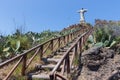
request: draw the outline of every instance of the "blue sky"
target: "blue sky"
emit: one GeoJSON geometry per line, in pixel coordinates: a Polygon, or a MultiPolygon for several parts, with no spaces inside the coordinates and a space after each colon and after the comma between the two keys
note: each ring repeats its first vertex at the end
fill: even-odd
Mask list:
{"type": "Polygon", "coordinates": [[[116,20],[120,20],[120,0],[0,0],[0,33],[5,34],[10,34],[14,32],[16,27],[19,27],[24,25],[25,23],[25,31],[41,32],[41,31],[50,29],[51,30],[60,30],[69,25],[79,23],[79,15],[77,12],[79,9],[84,8],[88,9],[88,11],[89,12],[85,13],[86,21],[92,24],[94,24],[94,20],[97,19],[116,20]]]}

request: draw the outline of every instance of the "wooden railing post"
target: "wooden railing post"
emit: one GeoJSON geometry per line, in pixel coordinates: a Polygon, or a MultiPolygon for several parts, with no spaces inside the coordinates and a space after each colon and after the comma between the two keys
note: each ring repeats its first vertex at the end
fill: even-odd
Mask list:
{"type": "Polygon", "coordinates": [[[62,48],[65,44],[64,43],[64,37],[60,37],[62,38],[61,42],[62,46],[61,46],[62,48]]]}
{"type": "Polygon", "coordinates": [[[75,46],[75,59],[78,55],[78,50],[77,52],[78,48],[77,50],[77,43],[75,46]]]}
{"type": "Polygon", "coordinates": [[[58,38],[58,48],[60,48],[60,38],[58,38]]]}
{"type": "Polygon", "coordinates": [[[66,40],[64,35],[63,39],[64,41],[64,46],[66,44],[66,40]]]}
{"type": "Polygon", "coordinates": [[[83,37],[83,46],[85,46],[85,34],[83,37]]]}
{"type": "Polygon", "coordinates": [[[54,80],[54,74],[50,74],[49,78],[50,76],[50,80],[54,80]]]}
{"type": "Polygon", "coordinates": [[[82,51],[82,38],[80,38],[79,43],[79,48],[80,52],[79,57],[79,67],[81,65],[81,61],[82,51]]]}
{"type": "Polygon", "coordinates": [[[84,45],[86,45],[87,38],[87,34],[86,33],[84,41],[84,45]]]}
{"type": "Polygon", "coordinates": [[[69,35],[67,35],[67,42],[69,42],[69,35]]]}
{"type": "Polygon", "coordinates": [[[63,75],[65,71],[66,61],[64,59],[62,68],[61,73],[63,75]]]}
{"type": "Polygon", "coordinates": [[[43,52],[43,45],[41,45],[40,50],[40,62],[42,60],[43,52]]]}
{"type": "Polygon", "coordinates": [[[74,39],[76,36],[75,31],[74,33],[74,39]]]}
{"type": "Polygon", "coordinates": [[[27,54],[23,55],[23,61],[22,68],[21,75],[24,76],[26,71],[26,65],[27,55],[25,55],[27,54]]]}
{"type": "Polygon", "coordinates": [[[52,53],[53,51],[53,40],[51,40],[50,46],[52,53]]]}
{"type": "Polygon", "coordinates": [[[82,48],[82,38],[80,38],[79,43],[79,48],[81,54],[82,48]]]}
{"type": "Polygon", "coordinates": [[[71,73],[70,72],[70,64],[69,53],[66,57],[66,61],[65,64],[66,62],[67,74],[71,73]]]}

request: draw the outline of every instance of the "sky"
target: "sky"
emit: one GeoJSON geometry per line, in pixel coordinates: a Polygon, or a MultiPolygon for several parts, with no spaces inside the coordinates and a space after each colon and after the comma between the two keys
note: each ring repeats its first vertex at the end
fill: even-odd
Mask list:
{"type": "Polygon", "coordinates": [[[0,0],[0,33],[5,34],[10,34],[14,33],[16,28],[18,28],[22,27],[23,31],[25,32],[30,31],[37,32],[41,32],[49,29],[53,31],[59,31],[68,26],[74,24],[78,24],[80,19],[80,15],[76,12],[82,8],[88,9],[88,10],[85,14],[86,23],[87,22],[93,24],[95,19],[115,20],[120,20],[120,0],[0,0]]]}

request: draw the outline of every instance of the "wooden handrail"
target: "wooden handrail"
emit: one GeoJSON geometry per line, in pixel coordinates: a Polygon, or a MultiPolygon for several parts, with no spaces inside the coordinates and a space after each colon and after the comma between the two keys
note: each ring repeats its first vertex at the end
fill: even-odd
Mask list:
{"type": "MultiPolygon", "coordinates": [[[[50,42],[51,40],[55,40],[61,38],[61,37],[64,37],[64,36],[61,36],[61,37],[57,37],[57,38],[52,38],[52,39],[48,40],[47,41],[41,44],[38,45],[36,46],[31,48],[32,48],[24,52],[17,56],[14,57],[4,62],[0,63],[0,68],[12,61],[11,62],[40,47],[43,45],[47,44],[48,42],[50,42]]],[[[68,36],[69,34],[66,35],[65,36],[68,36]]],[[[78,32],[78,31],[75,31],[75,32],[78,32]]],[[[69,33],[72,34],[72,33],[69,33]]],[[[74,32],[73,33],[74,33],[74,32]]]]}
{"type": "MultiPolygon", "coordinates": [[[[27,67],[28,69],[28,67],[32,61],[39,51],[40,51],[40,55],[42,55],[39,57],[43,57],[42,56],[44,52],[45,51],[48,49],[43,50],[43,46],[47,44],[48,44],[48,45],[47,49],[49,46],[53,46],[51,47],[55,46],[53,45],[53,41],[56,40],[58,41],[58,48],[62,47],[61,46],[60,42],[62,38],[63,39],[66,39],[68,40],[67,41],[65,40],[62,42],[66,43],[68,41],[68,42],[75,38],[76,37],[80,34],[79,32],[83,30],[82,28],[77,30],[76,31],[63,36],[55,38],[53,38],[47,41],[32,48],[31,48],[28,50],[20,54],[19,55],[12,58],[2,63],[0,63],[0,68],[4,67],[3,66],[7,65],[12,62],[17,60],[20,59],[18,62],[18,63],[15,64],[15,65],[10,72],[11,73],[7,75],[10,75],[6,77],[5,80],[7,80],[11,75],[17,67],[21,61],[21,59],[23,63],[22,66],[22,75],[25,75],[25,71],[27,67]],[[32,57],[29,61],[30,62],[26,63],[27,59],[27,54],[31,52],[31,51],[35,51],[34,55],[32,57]],[[69,38],[67,39],[67,38],[69,35],[69,38]]],[[[52,47],[51,49],[53,50],[52,47]]]]}
{"type": "Polygon", "coordinates": [[[85,33],[81,35],[78,39],[77,41],[76,39],[76,41],[65,53],[61,59],[57,64],[53,70],[52,70],[51,74],[52,74],[59,68],[63,61],[69,53],[77,43],[79,39],[80,38],[86,33],[85,31],[85,33]]]}
{"type": "MultiPolygon", "coordinates": [[[[80,39],[82,39],[83,37],[87,35],[90,35],[90,33],[92,32],[92,29],[82,34],[82,35],[78,37],[74,44],[65,53],[59,62],[57,64],[54,68],[50,74],[50,80],[54,80],[54,75],[56,71],[59,69],[59,68],[62,65],[63,61],[67,58],[67,56],[69,56],[69,53],[78,43],[80,41],[80,39]]],[[[70,66],[70,64],[67,65],[70,66]]],[[[69,67],[68,67],[69,68],[69,67]]],[[[69,70],[69,69],[68,70],[69,70]]]]}

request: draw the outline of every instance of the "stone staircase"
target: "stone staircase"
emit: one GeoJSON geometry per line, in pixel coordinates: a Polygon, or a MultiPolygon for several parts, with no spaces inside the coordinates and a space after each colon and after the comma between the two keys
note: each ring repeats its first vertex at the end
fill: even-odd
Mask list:
{"type": "MultiPolygon", "coordinates": [[[[40,80],[50,80],[50,76],[49,78],[50,74],[50,73],[56,65],[60,60],[61,58],[64,54],[75,41],[77,39],[74,39],[74,40],[70,42],[66,45],[55,52],[53,52],[53,55],[46,58],[42,58],[42,61],[46,64],[37,64],[32,72],[30,72],[27,74],[28,80],[37,80],[35,79],[40,80]]],[[[70,54],[69,52],[70,57],[70,61],[71,59],[73,54],[73,50],[71,50],[70,54]]],[[[63,65],[61,65],[59,69],[58,68],[57,72],[61,72],[63,65]]]]}

